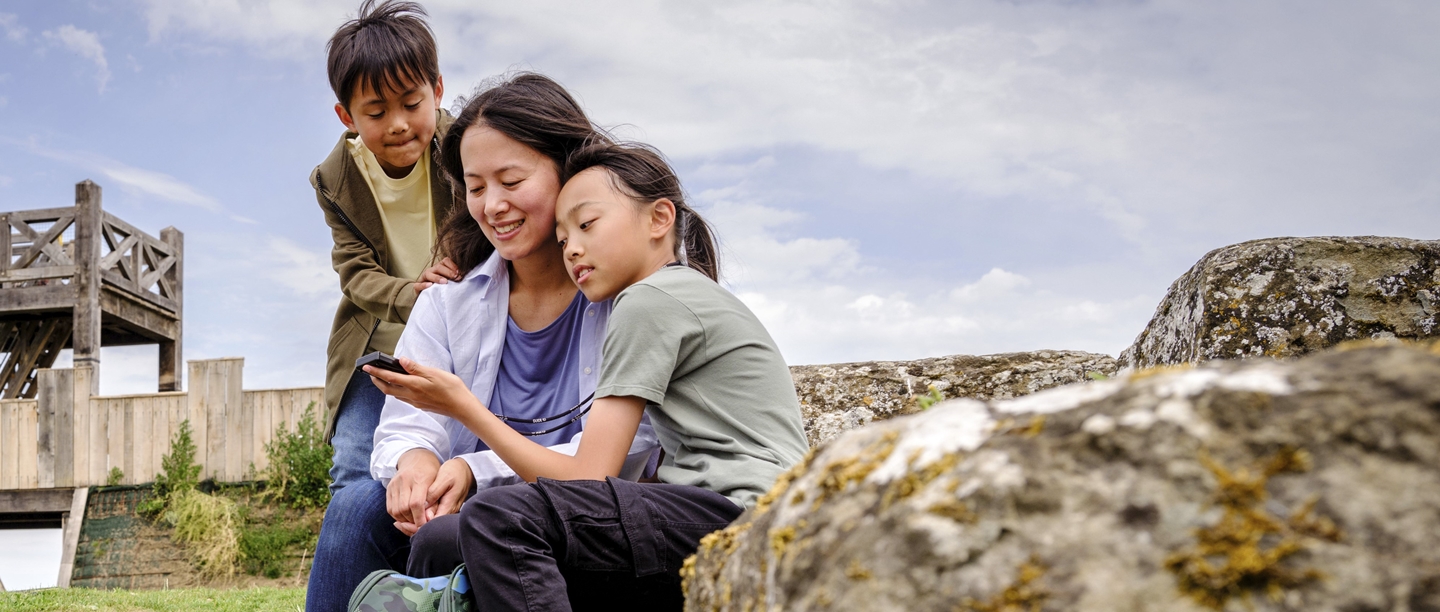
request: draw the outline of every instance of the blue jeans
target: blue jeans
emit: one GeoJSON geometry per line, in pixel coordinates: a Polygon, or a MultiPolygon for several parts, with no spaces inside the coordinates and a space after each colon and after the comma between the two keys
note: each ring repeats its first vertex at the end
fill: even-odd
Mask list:
{"type": "Polygon", "coordinates": [[[410,548],[410,539],[393,526],[394,520],[386,511],[386,489],[379,481],[367,479],[342,489],[332,497],[322,524],[307,588],[306,612],[343,612],[355,588],[371,572],[381,569],[404,570],[410,548]]]}
{"type": "Polygon", "coordinates": [[[371,381],[369,375],[356,371],[348,382],[340,403],[335,431],[330,443],[334,451],[332,467],[329,472],[331,479],[330,491],[333,496],[346,486],[371,479],[369,469],[374,435],[386,397],[371,381]]]}

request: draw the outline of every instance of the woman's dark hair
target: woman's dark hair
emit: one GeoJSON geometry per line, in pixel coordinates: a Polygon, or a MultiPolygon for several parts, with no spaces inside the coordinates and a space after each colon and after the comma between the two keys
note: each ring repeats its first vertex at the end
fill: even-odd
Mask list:
{"type": "Polygon", "coordinates": [[[433,87],[440,78],[435,39],[425,20],[426,11],[416,2],[389,0],[365,0],[360,6],[357,17],[342,24],[327,43],[327,72],[331,86],[339,102],[348,111],[358,83],[362,83],[377,94],[383,94],[387,89],[402,90],[406,84],[415,85],[423,83],[433,87]]]}
{"type": "Polygon", "coordinates": [[[676,208],[675,229],[676,237],[675,256],[686,265],[699,271],[715,281],[719,281],[719,259],[711,229],[702,217],[687,204],[680,180],[673,169],[656,149],[645,144],[596,141],[578,150],[567,159],[562,176],[562,184],[585,170],[598,167],[607,170],[613,187],[638,203],[645,204],[661,199],[669,199],[676,208]]]}
{"type": "Polygon", "coordinates": [[[483,83],[470,97],[456,101],[457,116],[445,135],[440,148],[440,163],[451,184],[457,203],[439,231],[435,247],[437,258],[449,256],[463,275],[482,263],[494,252],[494,247],[484,235],[477,220],[470,215],[465,203],[464,169],[460,154],[460,144],[465,132],[474,126],[487,126],[549,158],[555,165],[556,173],[562,172],[567,156],[588,142],[609,142],[608,137],[596,129],[574,98],[557,82],[540,74],[521,72],[503,77],[497,82],[483,83]]]}

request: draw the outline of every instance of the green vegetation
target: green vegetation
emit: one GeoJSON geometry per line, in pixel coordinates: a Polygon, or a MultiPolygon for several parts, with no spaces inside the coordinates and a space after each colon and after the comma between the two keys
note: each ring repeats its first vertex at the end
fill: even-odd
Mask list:
{"type": "Polygon", "coordinates": [[[181,422],[175,437],[171,442],[170,453],[162,456],[162,472],[155,475],[153,496],[137,508],[143,516],[157,517],[166,513],[174,499],[195,488],[198,484],[201,467],[193,461],[196,451],[189,422],[187,419],[181,422]]]}
{"type": "Polygon", "coordinates": [[[329,473],[332,463],[332,450],[324,443],[323,432],[314,415],[315,402],[310,402],[293,432],[282,423],[277,428],[271,442],[264,446],[270,464],[264,471],[266,482],[265,495],[293,508],[323,508],[329,501],[329,473]]]}
{"type": "Polygon", "coordinates": [[[277,525],[247,527],[241,531],[238,543],[244,571],[251,575],[262,575],[273,580],[294,569],[287,566],[287,551],[294,546],[298,545],[308,549],[314,544],[315,534],[307,527],[288,527],[277,525]]]}
{"type": "Polygon", "coordinates": [[[204,575],[211,578],[233,576],[240,559],[240,551],[237,525],[239,512],[235,501],[225,497],[206,494],[194,489],[174,494],[164,517],[175,529],[172,538],[186,545],[204,575]]]}
{"type": "Polygon", "coordinates": [[[112,467],[107,475],[106,486],[115,486],[120,484],[124,477],[123,471],[118,467],[112,467]]]}
{"type": "Polygon", "coordinates": [[[284,588],[259,587],[239,590],[220,590],[204,588],[157,591],[140,591],[77,589],[51,589],[6,593],[0,593],[0,609],[15,612],[87,611],[114,612],[154,611],[159,612],[247,612],[255,610],[298,611],[303,609],[305,592],[304,587],[284,588]]]}
{"type": "Polygon", "coordinates": [[[917,400],[920,410],[926,410],[935,404],[944,400],[946,396],[934,385],[928,385],[928,394],[917,397],[917,400]]]}

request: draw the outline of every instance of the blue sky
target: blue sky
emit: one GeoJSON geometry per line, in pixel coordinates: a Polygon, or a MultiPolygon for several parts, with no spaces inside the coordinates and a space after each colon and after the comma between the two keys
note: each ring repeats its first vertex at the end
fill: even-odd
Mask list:
{"type": "MultiPolygon", "coordinates": [[[[600,3],[582,2],[486,3],[429,2],[451,101],[486,77],[514,69],[537,69],[569,85],[597,121],[657,145],[674,159],[698,205],[718,224],[729,262],[727,281],[771,327],[791,363],[808,363],[1055,348],[1117,353],[1140,331],[1168,284],[1207,250],[1239,241],[1279,235],[1382,234],[1427,238],[1440,230],[1437,128],[1440,12],[1423,3],[1051,2],[600,3]]],[[[0,201],[9,209],[69,203],[74,182],[90,177],[103,185],[107,209],[151,232],[172,224],[187,234],[186,357],[245,356],[248,387],[319,385],[327,330],[338,289],[328,263],[329,239],[305,177],[340,134],[323,70],[323,42],[355,8],[351,2],[153,0],[109,3],[19,1],[0,10],[0,201]]],[[[106,393],[153,389],[152,348],[108,351],[101,374],[106,393]]]]}
{"type": "MultiPolygon", "coordinates": [[[[450,102],[486,77],[517,68],[541,71],[569,86],[597,121],[659,146],[675,161],[697,205],[718,225],[728,260],[727,283],[764,319],[792,364],[1062,348],[1118,354],[1143,327],[1169,284],[1208,250],[1244,240],[1285,235],[1382,235],[1435,238],[1440,224],[1440,5],[1424,2],[1235,1],[874,1],[678,3],[660,2],[485,2],[429,1],[450,102]]],[[[324,73],[323,43],[359,2],[140,0],[109,2],[7,0],[0,8],[0,210],[48,207],[71,203],[74,183],[89,177],[103,185],[107,209],[152,234],[171,224],[186,232],[186,358],[245,356],[247,388],[321,385],[325,342],[339,288],[329,265],[329,237],[306,178],[341,133],[324,73]]],[[[107,350],[102,366],[102,393],[153,391],[154,348],[107,350]]]]}

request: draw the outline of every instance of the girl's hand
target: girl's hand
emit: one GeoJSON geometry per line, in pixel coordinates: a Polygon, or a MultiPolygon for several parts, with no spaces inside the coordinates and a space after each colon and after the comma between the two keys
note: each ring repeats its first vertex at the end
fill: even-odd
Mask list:
{"type": "Polygon", "coordinates": [[[484,409],[459,377],[445,370],[420,365],[409,358],[399,357],[400,364],[410,374],[400,374],[365,365],[364,371],[371,376],[373,384],[383,392],[419,409],[462,420],[465,415],[476,408],[484,409]]]}
{"type": "Polygon", "coordinates": [[[451,281],[458,281],[463,278],[455,264],[449,257],[445,257],[439,262],[425,270],[418,281],[412,284],[417,294],[435,284],[447,284],[451,281]]]}

